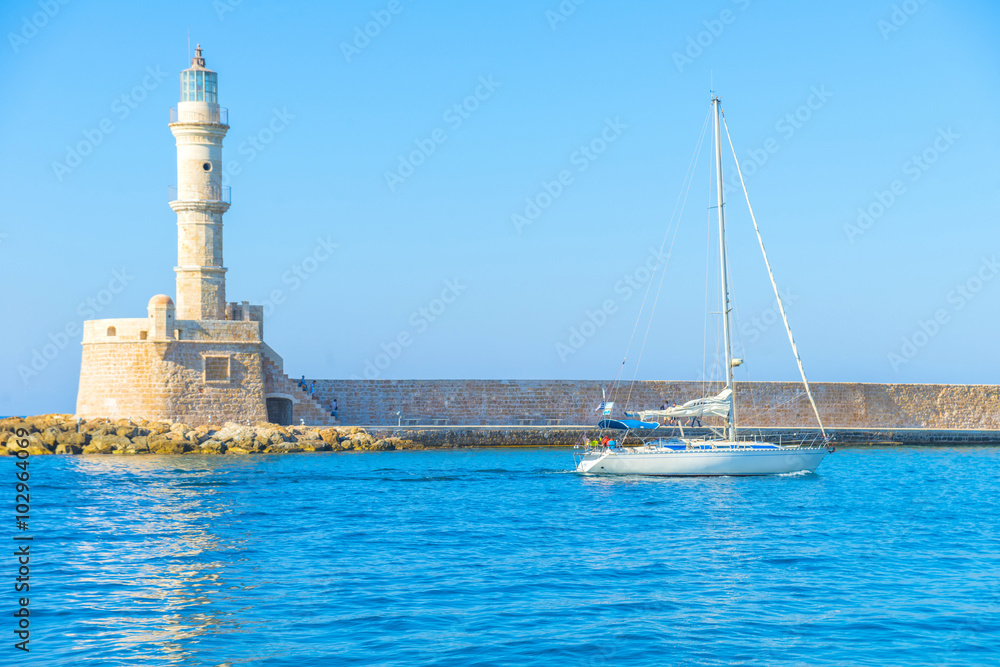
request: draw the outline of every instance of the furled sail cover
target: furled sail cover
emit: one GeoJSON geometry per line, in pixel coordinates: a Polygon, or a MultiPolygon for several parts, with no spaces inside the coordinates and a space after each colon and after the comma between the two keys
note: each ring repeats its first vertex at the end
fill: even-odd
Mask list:
{"type": "Polygon", "coordinates": [[[676,418],[716,416],[721,417],[727,417],[730,413],[732,398],[732,390],[727,388],[716,396],[696,399],[679,406],[663,410],[641,411],[640,419],[649,419],[658,416],[676,418]]]}

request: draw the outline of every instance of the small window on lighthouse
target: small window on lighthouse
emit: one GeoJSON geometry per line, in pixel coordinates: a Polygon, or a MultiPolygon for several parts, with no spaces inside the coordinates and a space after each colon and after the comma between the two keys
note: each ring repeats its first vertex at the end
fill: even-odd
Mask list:
{"type": "Polygon", "coordinates": [[[204,382],[228,382],[230,379],[230,356],[204,356],[204,382]]]}
{"type": "Polygon", "coordinates": [[[202,167],[205,172],[211,172],[212,170],[212,165],[210,162],[207,162],[203,163],[202,167]]]}
{"type": "Polygon", "coordinates": [[[108,326],[107,333],[106,331],[108,337],[111,337],[116,336],[116,328],[113,326],[109,327],[108,326]]]}

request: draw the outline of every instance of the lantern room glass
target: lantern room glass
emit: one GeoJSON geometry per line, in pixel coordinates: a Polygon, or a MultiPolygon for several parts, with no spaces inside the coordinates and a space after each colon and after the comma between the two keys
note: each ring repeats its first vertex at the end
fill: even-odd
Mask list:
{"type": "Polygon", "coordinates": [[[217,104],[217,73],[203,70],[186,70],[181,73],[181,102],[196,101],[217,104]]]}

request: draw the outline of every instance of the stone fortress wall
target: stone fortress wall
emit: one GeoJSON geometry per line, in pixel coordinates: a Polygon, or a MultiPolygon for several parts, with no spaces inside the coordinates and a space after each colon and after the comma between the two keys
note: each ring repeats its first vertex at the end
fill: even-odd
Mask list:
{"type": "Polygon", "coordinates": [[[226,320],[174,320],[175,308],[170,298],[160,294],[150,301],[148,318],[90,320],[84,323],[82,360],[76,415],[85,419],[101,417],[174,421],[194,426],[232,421],[243,423],[277,421],[275,399],[286,404],[290,413],[285,423],[302,419],[319,426],[336,422],[303,392],[293,389],[294,384],[283,372],[283,361],[263,340],[262,307],[236,303],[226,304],[226,320]]]}
{"type": "Polygon", "coordinates": [[[248,309],[238,313],[247,319],[233,320],[176,320],[174,303],[167,296],[157,296],[150,301],[147,318],[90,320],[84,323],[82,362],[76,414],[81,417],[167,419],[194,424],[210,423],[225,417],[240,421],[261,421],[267,419],[263,365],[261,354],[262,322],[249,319],[254,313],[248,309]]]}
{"type": "MultiPolygon", "coordinates": [[[[342,424],[373,425],[593,425],[600,419],[595,409],[607,384],[595,381],[523,380],[316,380],[315,400],[326,408],[335,397],[339,406],[338,419],[342,424]]],[[[1000,385],[975,385],[841,383],[816,383],[810,384],[826,428],[900,428],[985,430],[1000,429],[1000,385]]],[[[738,407],[737,422],[742,426],[773,427],[816,427],[816,422],[800,382],[737,382],[736,389],[738,407]]],[[[664,401],[684,402],[721,391],[719,383],[652,381],[637,381],[631,389],[627,382],[618,387],[614,417],[623,418],[623,409],[659,408],[664,401]]]]}
{"type": "Polygon", "coordinates": [[[106,417],[177,421],[191,426],[224,421],[265,421],[267,417],[259,345],[217,342],[201,343],[194,341],[170,342],[122,342],[84,345],[77,409],[76,414],[83,418],[106,417]],[[226,381],[204,382],[204,357],[226,358],[230,367],[229,377],[226,381]]]}

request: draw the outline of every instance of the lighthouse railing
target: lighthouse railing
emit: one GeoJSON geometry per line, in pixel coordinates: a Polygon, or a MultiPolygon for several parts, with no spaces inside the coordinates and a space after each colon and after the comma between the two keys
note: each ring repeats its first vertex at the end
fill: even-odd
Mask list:
{"type": "Polygon", "coordinates": [[[229,126],[228,112],[228,108],[215,105],[214,107],[210,107],[206,110],[180,110],[176,107],[170,108],[170,123],[187,122],[220,124],[229,126]]]}
{"type": "Polygon", "coordinates": [[[172,185],[168,187],[168,201],[205,201],[231,203],[231,186],[208,185],[202,186],[182,186],[179,190],[177,185],[172,185]]]}

